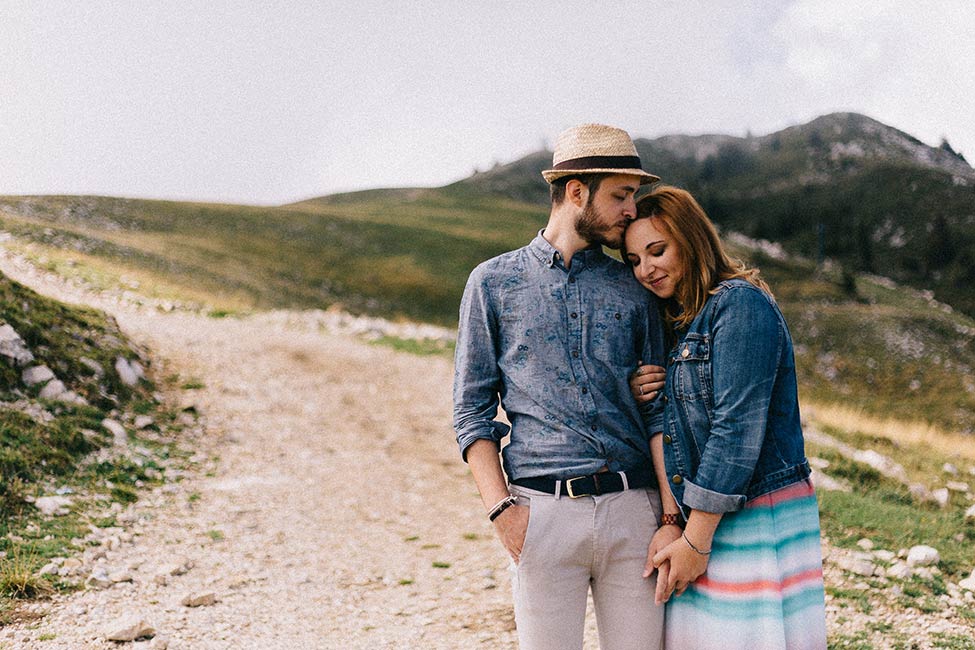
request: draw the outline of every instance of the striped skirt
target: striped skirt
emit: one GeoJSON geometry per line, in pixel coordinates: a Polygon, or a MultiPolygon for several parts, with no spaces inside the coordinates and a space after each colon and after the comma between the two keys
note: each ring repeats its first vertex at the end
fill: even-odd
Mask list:
{"type": "Polygon", "coordinates": [[[666,613],[666,649],[671,650],[702,650],[711,648],[761,650],[823,650],[827,648],[823,575],[818,508],[811,481],[803,481],[750,500],[741,511],[725,514],[716,530],[707,571],[680,596],[670,598],[666,613]]]}

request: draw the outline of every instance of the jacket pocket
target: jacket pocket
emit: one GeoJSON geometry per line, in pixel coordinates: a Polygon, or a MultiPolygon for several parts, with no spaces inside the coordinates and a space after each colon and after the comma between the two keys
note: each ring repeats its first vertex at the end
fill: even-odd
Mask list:
{"type": "Polygon", "coordinates": [[[676,397],[681,400],[705,400],[710,402],[709,397],[712,391],[711,382],[710,341],[707,335],[691,333],[681,341],[672,354],[671,361],[674,365],[673,379],[674,383],[673,389],[676,397]]]}

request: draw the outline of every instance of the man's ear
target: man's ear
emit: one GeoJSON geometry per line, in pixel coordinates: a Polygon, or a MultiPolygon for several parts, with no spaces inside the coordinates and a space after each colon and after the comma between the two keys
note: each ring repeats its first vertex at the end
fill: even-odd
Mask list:
{"type": "Polygon", "coordinates": [[[576,207],[582,209],[586,204],[589,197],[589,189],[587,185],[581,181],[575,178],[569,180],[566,185],[565,197],[576,207]]]}

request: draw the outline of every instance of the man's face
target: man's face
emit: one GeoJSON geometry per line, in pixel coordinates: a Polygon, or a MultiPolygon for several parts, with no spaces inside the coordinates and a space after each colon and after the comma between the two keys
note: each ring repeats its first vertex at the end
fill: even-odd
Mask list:
{"type": "Polygon", "coordinates": [[[604,178],[595,193],[590,193],[583,211],[576,220],[575,229],[579,236],[591,244],[599,244],[618,250],[622,244],[623,234],[627,225],[636,215],[635,194],[639,187],[639,177],[628,175],[613,175],[604,178]]]}

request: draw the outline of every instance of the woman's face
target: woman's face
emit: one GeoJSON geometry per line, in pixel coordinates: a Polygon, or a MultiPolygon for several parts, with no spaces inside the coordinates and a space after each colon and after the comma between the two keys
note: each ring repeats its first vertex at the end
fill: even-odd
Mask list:
{"type": "Polygon", "coordinates": [[[638,281],[658,297],[664,300],[673,297],[682,274],[680,259],[676,243],[672,237],[657,227],[657,220],[651,217],[634,220],[628,225],[625,235],[625,244],[626,256],[638,281]]]}

